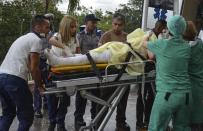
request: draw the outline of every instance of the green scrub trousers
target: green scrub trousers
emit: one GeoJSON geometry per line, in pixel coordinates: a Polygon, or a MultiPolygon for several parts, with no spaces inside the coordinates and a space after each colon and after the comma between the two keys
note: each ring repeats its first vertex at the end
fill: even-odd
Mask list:
{"type": "Polygon", "coordinates": [[[190,92],[186,93],[185,92],[181,93],[173,93],[161,92],[157,92],[155,100],[153,106],[151,114],[149,126],[148,131],[166,131],[168,125],[170,121],[171,120],[172,120],[173,126],[173,131],[189,131],[191,130],[189,126],[190,121],[189,121],[191,105],[192,104],[191,99],[192,101],[192,97],[190,92]]]}

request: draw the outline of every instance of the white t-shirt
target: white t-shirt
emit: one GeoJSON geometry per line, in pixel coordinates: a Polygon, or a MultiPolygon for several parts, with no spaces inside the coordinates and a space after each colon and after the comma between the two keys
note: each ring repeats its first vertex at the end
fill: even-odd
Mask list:
{"type": "Polygon", "coordinates": [[[19,77],[25,80],[27,80],[29,69],[29,54],[32,52],[40,53],[40,52],[42,48],[42,41],[36,34],[32,33],[29,33],[20,37],[13,43],[8,51],[4,60],[0,67],[0,73],[4,73],[14,75],[19,77]]]}
{"type": "Polygon", "coordinates": [[[79,43],[77,38],[72,37],[70,41],[67,43],[62,43],[61,37],[60,34],[57,33],[53,36],[57,37],[59,43],[61,43],[65,45],[65,49],[62,49],[55,46],[52,46],[51,52],[55,55],[59,57],[61,56],[63,57],[67,57],[74,56],[74,55],[76,52],[77,47],[79,47],[79,43]]]}

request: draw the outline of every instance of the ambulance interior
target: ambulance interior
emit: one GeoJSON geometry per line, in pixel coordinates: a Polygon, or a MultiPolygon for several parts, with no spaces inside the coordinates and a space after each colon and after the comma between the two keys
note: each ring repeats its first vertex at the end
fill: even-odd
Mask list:
{"type": "MultiPolygon", "coordinates": [[[[172,15],[179,14],[183,16],[188,21],[193,21],[196,25],[199,32],[200,28],[199,21],[197,19],[198,7],[200,4],[201,0],[153,0],[158,3],[165,1],[169,1],[172,3],[173,1],[173,9],[167,10],[166,16],[167,16],[166,20],[172,16],[172,15]]],[[[145,31],[146,30],[153,28],[154,25],[157,19],[154,18],[155,12],[155,7],[150,7],[150,0],[144,0],[143,11],[142,27],[145,31]]],[[[164,2],[166,3],[168,2],[164,2]]]]}

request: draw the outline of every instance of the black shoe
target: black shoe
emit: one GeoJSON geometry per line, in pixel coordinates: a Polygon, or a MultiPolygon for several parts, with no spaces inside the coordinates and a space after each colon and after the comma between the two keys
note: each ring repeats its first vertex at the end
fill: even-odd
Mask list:
{"type": "Polygon", "coordinates": [[[75,131],[79,131],[81,127],[86,126],[86,122],[85,124],[84,120],[80,121],[75,120],[75,124],[74,122],[75,126],[74,124],[75,128],[75,131]]]}
{"type": "Polygon", "coordinates": [[[67,130],[64,125],[60,126],[62,125],[57,125],[57,131],[67,131],[67,130]]]}
{"type": "Polygon", "coordinates": [[[55,131],[55,128],[56,124],[49,124],[48,129],[48,131],[55,131]]]}
{"type": "Polygon", "coordinates": [[[43,118],[42,112],[40,111],[36,111],[34,115],[36,118],[43,118]]]}
{"type": "Polygon", "coordinates": [[[130,126],[125,122],[123,123],[118,123],[115,131],[130,131],[130,126]]]}
{"type": "Polygon", "coordinates": [[[148,127],[148,124],[136,124],[136,131],[147,131],[148,127]]]}

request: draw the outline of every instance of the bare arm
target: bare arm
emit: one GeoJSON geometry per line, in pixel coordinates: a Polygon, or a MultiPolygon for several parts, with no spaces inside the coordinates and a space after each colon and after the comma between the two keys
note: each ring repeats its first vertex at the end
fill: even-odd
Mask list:
{"type": "Polygon", "coordinates": [[[80,47],[76,47],[76,53],[79,54],[81,53],[81,51],[80,47]]]}
{"type": "Polygon", "coordinates": [[[34,81],[37,86],[35,87],[38,87],[40,92],[42,92],[46,89],[43,87],[42,79],[41,78],[41,74],[39,68],[40,55],[37,53],[30,53],[30,69],[32,77],[34,81]]]}
{"type": "Polygon", "coordinates": [[[148,35],[144,37],[143,40],[142,46],[147,49],[147,57],[148,55],[148,59],[153,60],[154,60],[155,56],[152,52],[150,52],[147,48],[147,46],[149,39],[151,36],[152,35],[148,35]]]}
{"type": "Polygon", "coordinates": [[[50,38],[49,41],[50,44],[59,48],[64,49],[65,49],[65,45],[61,43],[57,40],[55,36],[54,36],[50,38]]]}
{"type": "Polygon", "coordinates": [[[155,55],[151,52],[148,50],[147,51],[148,59],[150,60],[154,60],[155,59],[155,55]]]}

